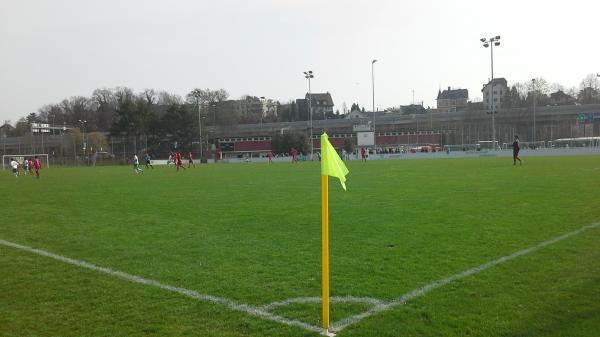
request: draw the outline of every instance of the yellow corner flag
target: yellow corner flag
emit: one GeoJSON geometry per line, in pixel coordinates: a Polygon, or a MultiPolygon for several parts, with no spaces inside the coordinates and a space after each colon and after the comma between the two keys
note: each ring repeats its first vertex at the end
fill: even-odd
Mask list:
{"type": "Polygon", "coordinates": [[[346,189],[346,184],[345,186],[346,176],[349,172],[344,163],[338,154],[329,141],[327,133],[323,133],[321,136],[320,146],[321,144],[321,174],[327,176],[337,177],[340,181],[340,182],[345,191],[346,189]]]}
{"type": "Polygon", "coordinates": [[[328,191],[328,176],[337,177],[345,191],[347,186],[345,186],[346,176],[349,172],[345,165],[329,141],[326,133],[321,134],[321,170],[322,192],[322,284],[322,321],[323,327],[329,337],[329,306],[330,302],[329,285],[329,246],[328,191]]]}

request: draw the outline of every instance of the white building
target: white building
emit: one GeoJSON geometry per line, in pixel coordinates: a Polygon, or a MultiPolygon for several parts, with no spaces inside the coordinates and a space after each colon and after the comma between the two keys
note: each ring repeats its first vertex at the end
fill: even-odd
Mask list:
{"type": "Polygon", "coordinates": [[[448,89],[443,91],[440,90],[436,99],[437,103],[437,108],[439,112],[451,112],[459,110],[467,107],[469,97],[467,89],[452,89],[449,86],[448,89]]]}
{"type": "Polygon", "coordinates": [[[505,78],[496,78],[484,85],[482,90],[483,96],[483,103],[484,107],[487,111],[491,113],[493,111],[497,112],[504,107],[503,106],[504,100],[508,90],[507,82],[505,78]]]}

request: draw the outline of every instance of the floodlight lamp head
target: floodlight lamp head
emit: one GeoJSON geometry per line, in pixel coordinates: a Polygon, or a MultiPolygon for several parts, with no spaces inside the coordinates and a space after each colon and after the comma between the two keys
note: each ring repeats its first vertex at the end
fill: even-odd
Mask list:
{"type": "Polygon", "coordinates": [[[500,40],[502,38],[499,36],[500,35],[496,36],[495,37],[496,40],[500,40]]]}
{"type": "Polygon", "coordinates": [[[495,46],[499,46],[500,44],[499,40],[498,42],[497,40],[494,44],[495,46]]]}
{"type": "Polygon", "coordinates": [[[372,61],[372,65],[373,64],[377,62],[377,59],[373,59],[372,61]]]}
{"type": "Polygon", "coordinates": [[[490,47],[489,46],[489,43],[487,42],[486,42],[482,45],[486,48],[490,47]]]}
{"type": "Polygon", "coordinates": [[[486,38],[482,38],[479,40],[483,43],[486,42],[486,38]]]}

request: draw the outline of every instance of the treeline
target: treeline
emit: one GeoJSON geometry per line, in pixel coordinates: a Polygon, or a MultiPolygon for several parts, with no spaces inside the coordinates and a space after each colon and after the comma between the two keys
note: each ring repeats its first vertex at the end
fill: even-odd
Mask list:
{"type": "Polygon", "coordinates": [[[45,105],[39,109],[37,113],[31,113],[27,116],[18,120],[16,124],[16,134],[23,130],[29,131],[29,124],[41,122],[59,126],[64,125],[68,127],[81,127],[89,131],[96,131],[118,133],[131,133],[133,128],[138,128],[143,132],[149,130],[153,122],[171,108],[177,110],[184,106],[192,109],[197,109],[198,104],[204,108],[212,102],[219,102],[227,99],[229,95],[224,89],[215,90],[205,89],[194,89],[184,98],[178,95],[152,89],[148,89],[136,94],[131,88],[123,87],[118,87],[114,89],[98,89],[94,90],[91,97],[76,96],[65,99],[59,103],[45,105]]]}
{"type": "MultiPolygon", "coordinates": [[[[114,136],[166,138],[175,134],[187,135],[185,141],[198,134],[198,108],[203,116],[203,125],[233,126],[238,123],[252,123],[276,121],[308,120],[308,107],[298,106],[294,100],[284,105],[276,101],[267,100],[267,109],[277,112],[264,118],[257,114],[238,115],[234,109],[220,108],[219,103],[227,100],[229,96],[227,90],[193,89],[184,97],[164,91],[148,89],[138,93],[127,87],[118,87],[113,89],[95,89],[90,97],[76,96],[65,99],[59,103],[44,105],[38,111],[18,120],[10,132],[10,136],[21,136],[31,131],[31,123],[48,123],[56,126],[77,127],[87,132],[109,132],[114,136]]],[[[541,77],[526,82],[513,84],[502,98],[504,108],[516,108],[532,106],[534,96],[537,105],[564,104],[587,104],[600,103],[600,87],[598,74],[590,74],[583,79],[578,87],[567,88],[558,83],[550,83],[541,77]]],[[[338,118],[344,117],[338,111],[324,115],[314,110],[313,119],[338,118]]],[[[343,112],[356,111],[364,112],[365,108],[353,103],[349,110],[343,102],[343,112]]],[[[263,98],[245,95],[242,100],[259,101],[263,98]]]]}
{"type": "Polygon", "coordinates": [[[543,78],[536,78],[526,82],[522,82],[513,84],[505,95],[503,105],[506,108],[512,108],[529,107],[533,105],[534,98],[537,105],[541,106],[557,104],[600,104],[600,80],[596,74],[589,74],[580,83],[579,88],[575,87],[567,88],[559,83],[550,83],[543,78]]]}
{"type": "MultiPolygon", "coordinates": [[[[159,138],[169,134],[187,132],[196,127],[194,134],[198,134],[197,126],[199,108],[203,119],[202,126],[234,126],[239,123],[251,123],[308,120],[307,107],[299,107],[294,100],[282,105],[277,101],[249,95],[242,96],[238,101],[250,106],[266,104],[268,115],[263,117],[258,110],[242,115],[234,102],[226,102],[230,96],[226,90],[194,89],[184,97],[166,92],[149,89],[136,93],[130,88],[118,87],[113,89],[95,89],[90,97],[76,96],[65,99],[58,103],[45,105],[36,112],[18,120],[11,132],[11,136],[21,136],[31,131],[31,123],[46,123],[56,126],[74,127],[90,132],[109,132],[113,135],[128,136],[151,135],[159,138]]],[[[339,112],[325,115],[314,110],[313,118],[317,119],[330,118],[340,118],[339,112]]]]}
{"type": "Polygon", "coordinates": [[[205,125],[223,123],[227,124],[233,121],[210,110],[213,104],[227,99],[229,95],[225,90],[194,89],[184,97],[163,91],[148,89],[136,94],[131,88],[118,87],[114,89],[95,89],[90,97],[76,96],[64,100],[59,103],[46,105],[39,109],[37,113],[32,113],[18,121],[10,132],[10,136],[21,136],[31,132],[31,123],[47,123],[52,125],[73,128],[70,133],[86,132],[89,136],[108,132],[112,137],[132,139],[138,143],[142,138],[147,143],[155,144],[166,143],[177,143],[186,148],[191,148],[192,143],[198,141],[199,135],[198,125],[199,108],[205,125]],[[212,120],[205,117],[211,114],[212,120]]]}

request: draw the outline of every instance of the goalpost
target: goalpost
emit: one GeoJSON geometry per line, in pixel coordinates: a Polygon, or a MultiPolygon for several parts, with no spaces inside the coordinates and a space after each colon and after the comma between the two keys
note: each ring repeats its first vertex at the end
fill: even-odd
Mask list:
{"type": "Polygon", "coordinates": [[[37,155],[40,160],[43,164],[45,161],[45,167],[48,168],[50,167],[49,162],[49,155],[47,154],[7,154],[2,156],[2,170],[6,170],[6,167],[10,168],[10,159],[12,158],[18,162],[23,167],[23,163],[26,158],[33,158],[37,155]]]}

